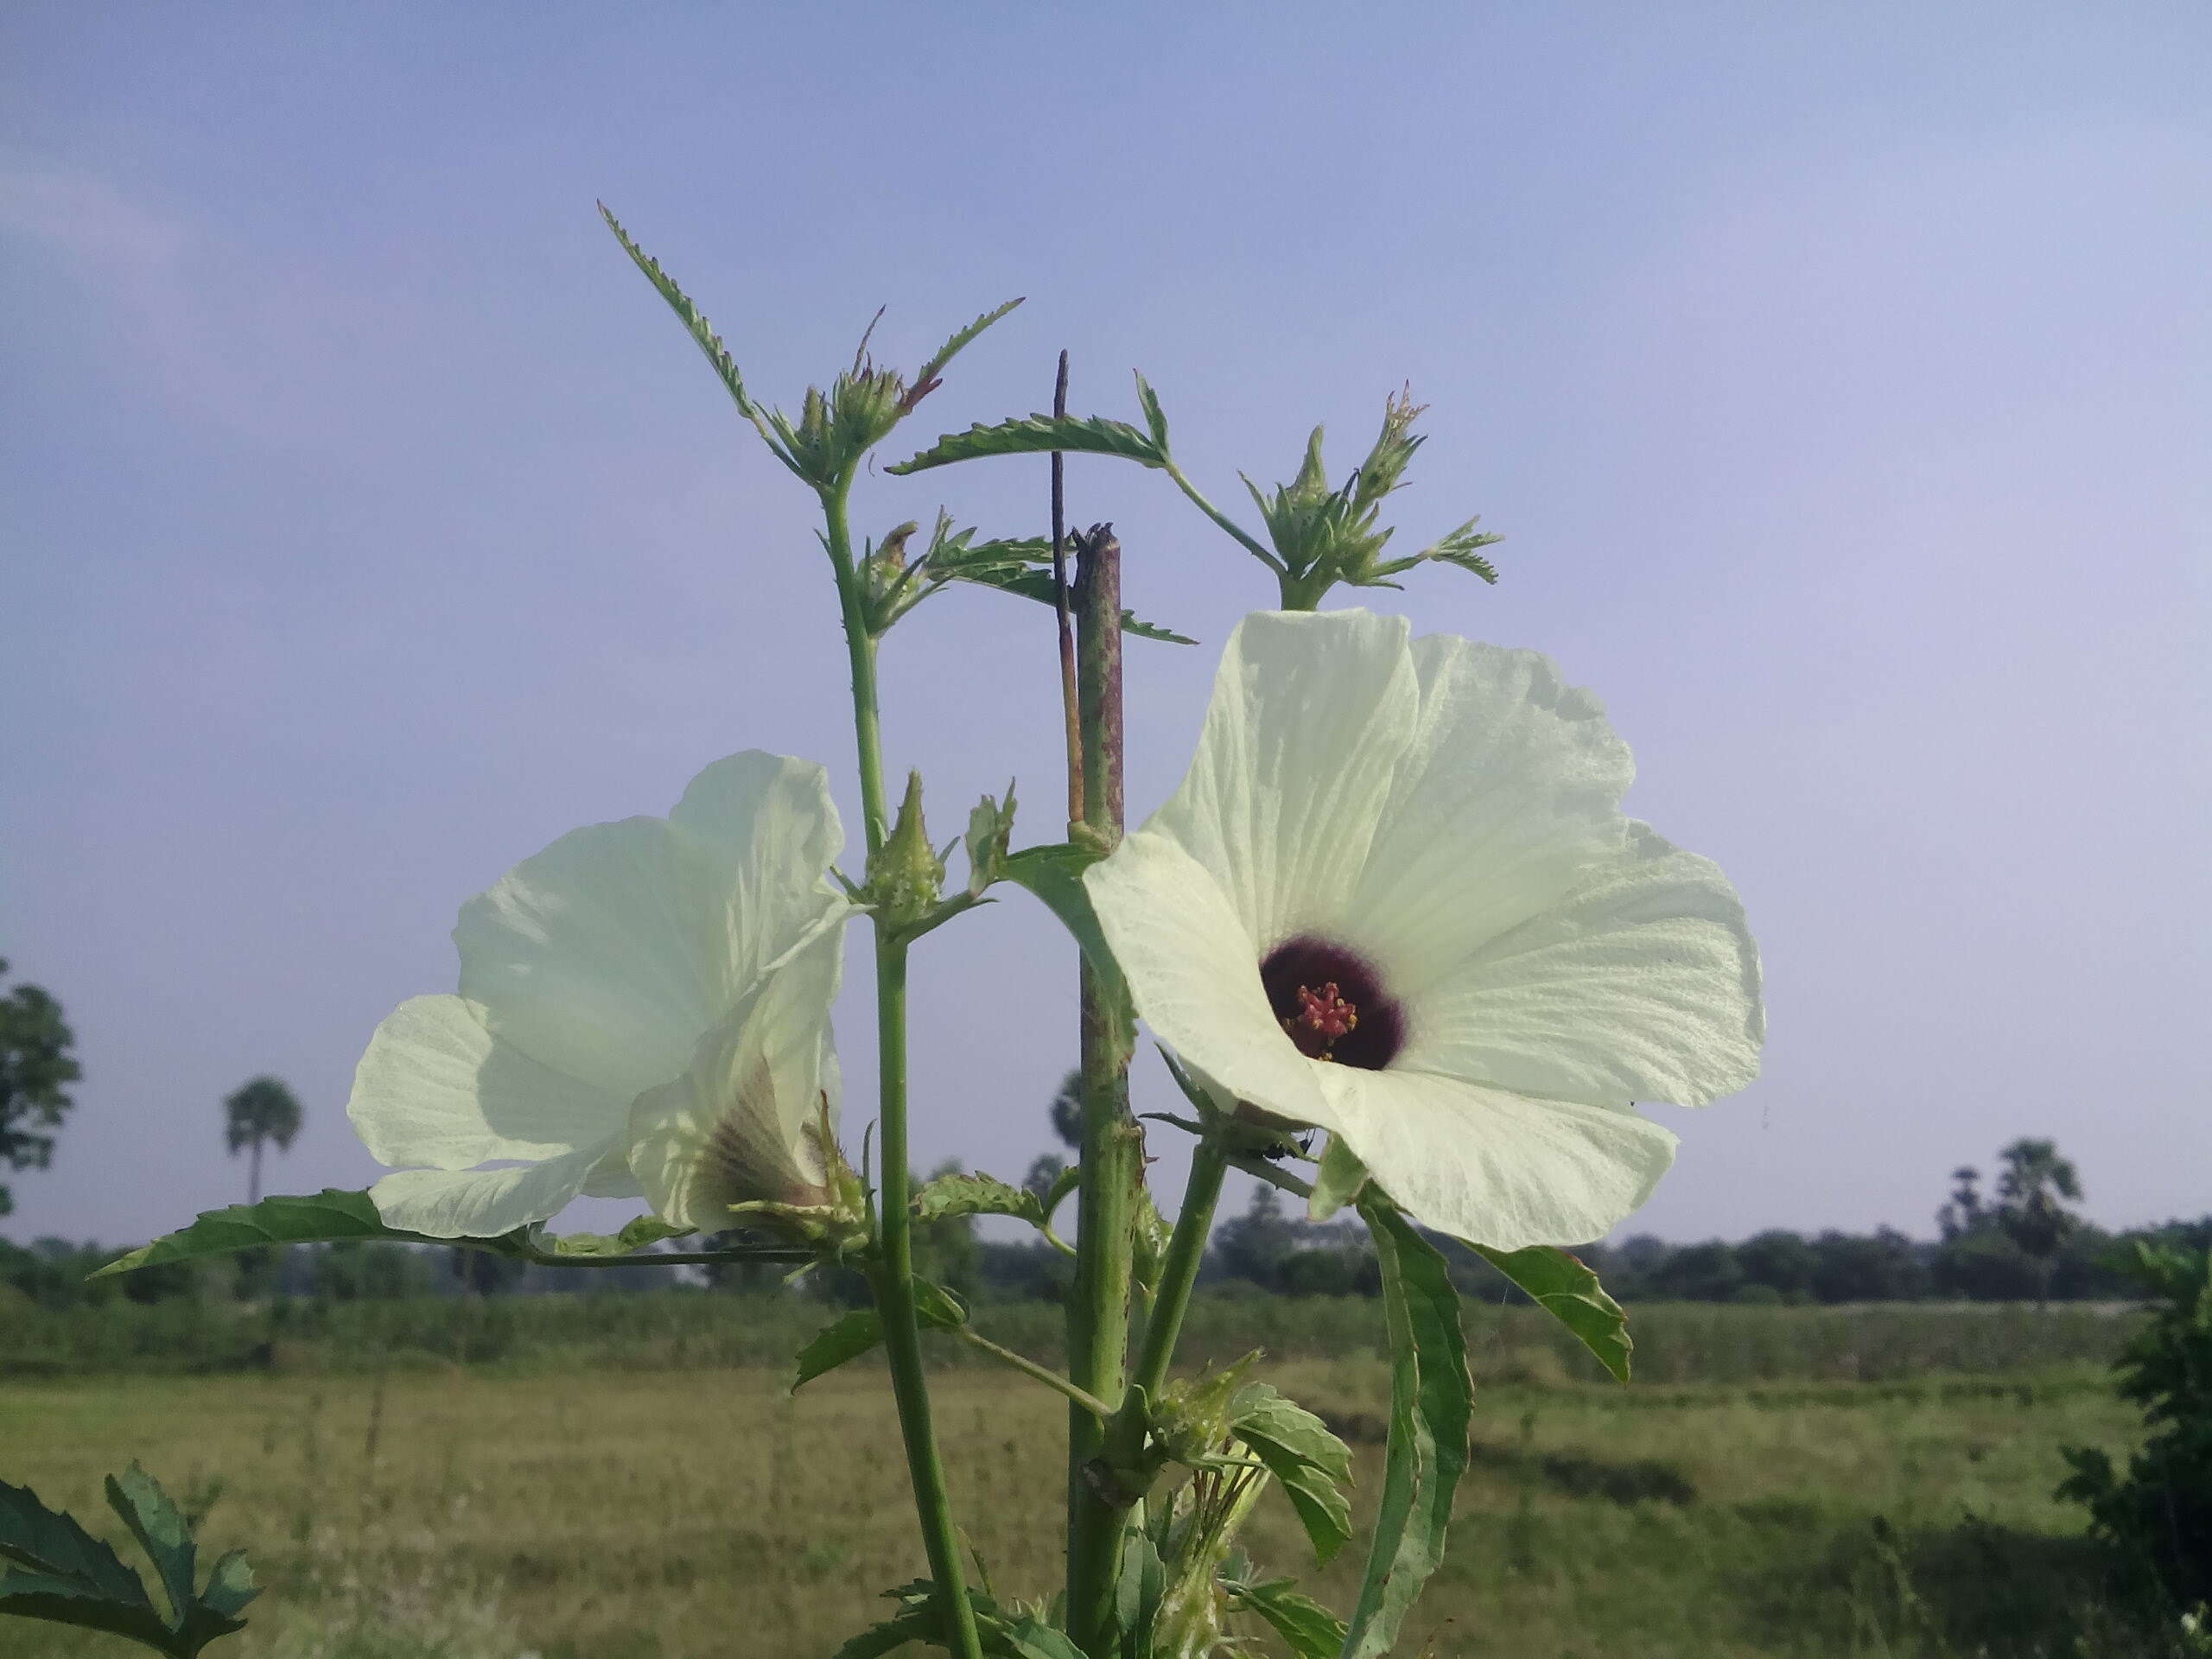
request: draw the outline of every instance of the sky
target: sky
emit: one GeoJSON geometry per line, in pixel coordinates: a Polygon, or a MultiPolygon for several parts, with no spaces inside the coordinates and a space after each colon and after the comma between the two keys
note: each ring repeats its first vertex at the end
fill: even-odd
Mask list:
{"type": "MultiPolygon", "coordinates": [[[[1044,405],[1064,346],[1077,411],[1133,417],[1133,368],[1163,397],[1183,465],[1220,503],[1290,474],[1315,423],[1347,471],[1402,384],[1431,408],[1395,522],[1415,544],[1481,513],[1503,580],[1433,570],[1371,600],[1430,630],[1543,650],[1600,696],[1639,762],[1628,809],[1730,873],[1763,948],[1772,1033],[1758,1083],[1702,1112],[1652,1110],[1683,1135],[1677,1166],[1627,1230],[1688,1240],[1780,1226],[1929,1232],[1950,1172],[2025,1134],[2056,1137],[2108,1226],[2212,1206],[2207,1076],[2207,551],[2212,545],[2212,13],[2200,4],[1116,5],[86,7],[16,0],[0,21],[0,957],[63,1001],[86,1074],[50,1171],[20,1173],[6,1234],[138,1242],[245,1193],[221,1140],[221,1096],[258,1072],[289,1080],[308,1115],[270,1190],[365,1185],[378,1173],[342,1116],[352,1069],[377,1021],[409,995],[453,988],[455,910],[572,826],[666,809],[708,760],[749,747],[820,759],[856,823],[842,649],[807,493],[768,456],[594,212],[603,198],[714,318],[759,395],[786,404],[837,372],[879,306],[878,359],[910,366],[978,311],[1025,295],[881,453],[1044,405]]],[[[915,963],[915,1151],[1015,1178],[1051,1142],[1043,1109],[1074,1049],[1073,962],[1047,918],[1020,893],[931,937],[915,963]]],[[[1016,843],[1056,839],[1060,754],[1050,613],[981,590],[932,600],[885,647],[889,763],[922,769],[941,837],[1013,774],[1032,807],[1016,843]]],[[[1130,606],[1204,642],[1129,647],[1130,808],[1149,811],[1187,764],[1220,642],[1274,584],[1154,473],[1084,457],[1069,465],[1071,518],[1116,524],[1130,606]]],[[[944,507],[992,535],[1042,531],[1044,464],[1003,461],[861,485],[855,520],[872,534],[944,507]]],[[[848,1077],[868,1077],[867,1002],[849,990],[839,1017],[848,1077]]],[[[1173,1195],[1185,1148],[1157,1128],[1154,1187],[1173,1195]]],[[[1150,1058],[1135,1073],[1141,1109],[1177,1103],[1150,1058]]]]}

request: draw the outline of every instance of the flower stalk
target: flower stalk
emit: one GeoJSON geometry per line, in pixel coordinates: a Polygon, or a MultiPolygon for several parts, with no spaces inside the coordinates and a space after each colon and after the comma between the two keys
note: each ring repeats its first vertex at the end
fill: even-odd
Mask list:
{"type": "MultiPolygon", "coordinates": [[[[968,1592],[922,1363],[912,1262],[911,1172],[906,1119],[906,944],[880,915],[874,918],[877,1001],[880,1162],[877,1258],[869,1279],[884,1327],[885,1345],[926,1557],[949,1625],[949,1645],[959,1659],[982,1659],[982,1640],[968,1592]]],[[[853,477],[849,470],[835,487],[821,491],[826,528],[825,543],[836,573],[851,668],[852,695],[867,849],[872,861],[887,839],[874,636],[868,628],[851,546],[847,499],[853,477]]]]}

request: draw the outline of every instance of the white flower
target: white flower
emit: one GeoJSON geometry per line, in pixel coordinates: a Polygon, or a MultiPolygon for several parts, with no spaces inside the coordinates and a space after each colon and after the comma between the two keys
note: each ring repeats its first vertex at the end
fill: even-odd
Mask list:
{"type": "Polygon", "coordinates": [[[1437,634],[1410,641],[1405,621],[1356,610],[1323,614],[1262,613],[1245,619],[1225,650],[1194,762],[1175,795],[1085,880],[1141,1015],[1221,1099],[1339,1135],[1393,1199],[1428,1225],[1500,1249],[1593,1240],[1642,1203],[1672,1160],[1675,1136],[1636,1113],[1636,1100],[1700,1106],[1752,1080],[1764,1032],[1758,958],[1735,893],[1713,863],[1680,850],[1617,810],[1633,767],[1593,696],[1565,685],[1548,658],[1437,634]]]}
{"type": "Polygon", "coordinates": [[[820,766],[751,750],[715,762],[694,779],[667,819],[642,817],[576,830],[522,863],[463,908],[454,934],[461,960],[459,995],[414,997],[381,1024],[358,1068],[347,1113],[370,1152],[397,1170],[371,1191],[387,1224],[442,1237],[490,1236],[551,1217],[575,1196],[645,1196],[665,1220],[704,1229],[727,1224],[734,1202],[824,1202],[838,1084],[829,1017],[841,975],[842,923],[855,909],[825,878],[843,837],[820,766]]]}

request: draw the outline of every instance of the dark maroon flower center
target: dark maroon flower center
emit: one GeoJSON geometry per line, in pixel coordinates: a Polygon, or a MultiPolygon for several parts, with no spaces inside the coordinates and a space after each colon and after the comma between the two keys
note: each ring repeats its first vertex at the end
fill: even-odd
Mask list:
{"type": "Polygon", "coordinates": [[[1405,1027],[1402,1009],[1384,990],[1373,968],[1356,952],[1314,936],[1298,936],[1275,947],[1259,965],[1262,984],[1274,1015],[1301,1054],[1375,1071],[1386,1068],[1403,1046],[1405,1027]]]}

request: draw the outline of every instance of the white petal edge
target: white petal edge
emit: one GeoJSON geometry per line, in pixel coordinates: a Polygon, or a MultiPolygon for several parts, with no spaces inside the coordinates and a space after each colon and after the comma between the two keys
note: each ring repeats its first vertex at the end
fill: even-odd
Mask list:
{"type": "Polygon", "coordinates": [[[1420,694],[1357,881],[1335,918],[1334,933],[1381,966],[1392,995],[1410,998],[1483,944],[1560,901],[1592,864],[1618,856],[1627,830],[1618,804],[1634,778],[1633,760],[1592,693],[1567,685],[1554,664],[1538,652],[1491,646],[1440,633],[1414,640],[1408,651],[1420,694]]]}
{"type": "Polygon", "coordinates": [[[1325,613],[1263,612],[1243,619],[1224,650],[1195,756],[1176,792],[1143,825],[1144,831],[1173,839],[1213,874],[1249,934],[1264,950],[1340,912],[1358,879],[1388,795],[1393,768],[1413,731],[1418,694],[1405,620],[1355,609],[1325,613]]]}
{"type": "Polygon", "coordinates": [[[1442,980],[1408,1001],[1409,1040],[1398,1067],[1474,1078],[1516,1092],[1620,1108],[1637,1100],[1697,1107],[1745,1087],[1757,1076],[1764,1033],[1760,962],[1738,896],[1717,867],[1630,820],[1623,852],[1592,872],[1560,903],[1484,945],[1442,980]]]}
{"type": "Polygon", "coordinates": [[[1109,946],[1128,980],[1137,1012],[1160,1039],[1229,1094],[1293,1122],[1333,1128],[1328,1103],[1315,1079],[1316,1065],[1296,1051],[1275,1018],[1260,980],[1258,948],[1219,880],[1173,837],[1147,826],[1084,874],[1085,887],[1109,946]]]}
{"type": "Polygon", "coordinates": [[[642,817],[575,830],[507,873],[494,887],[464,906],[453,935],[461,959],[460,993],[483,1007],[488,1027],[546,1065],[629,1098],[683,1072],[701,1035],[721,1020],[734,997],[843,899],[823,879],[842,839],[822,768],[810,762],[750,750],[715,762],[696,777],[668,820],[642,817]]]}
{"type": "Polygon", "coordinates": [[[1645,1201],[1672,1162],[1677,1139],[1670,1131],[1631,1112],[1524,1096],[1418,1072],[1325,1066],[1321,1085],[1330,1097],[1338,1129],[1387,1194],[1419,1222],[1458,1238],[1507,1251],[1540,1245],[1573,1245],[1598,1239],[1645,1201]]]}
{"type": "Polygon", "coordinates": [[[352,1125],[371,1154],[385,1165],[461,1171],[493,1160],[548,1158],[619,1133],[626,1118],[628,1099],[546,1067],[486,1030],[480,1008],[459,995],[436,995],[410,998],[379,1024],[358,1065],[346,1109],[352,1125]]]}
{"type": "Polygon", "coordinates": [[[811,1134],[826,1096],[829,1128],[835,1132],[839,1084],[830,1020],[842,971],[842,915],[775,965],[741,995],[726,1021],[702,1039],[692,1065],[681,1077],[639,1095],[631,1111],[629,1165],[645,1196],[664,1220],[708,1230],[730,1224],[729,1205],[751,1200],[810,1202],[798,1188],[819,1188],[825,1174],[811,1134]]]}
{"type": "Polygon", "coordinates": [[[609,1148],[594,1145],[536,1163],[486,1171],[404,1170],[385,1176],[371,1186],[369,1194],[387,1226],[441,1238],[491,1238],[553,1217],[580,1193],[593,1167],[609,1148]]]}

